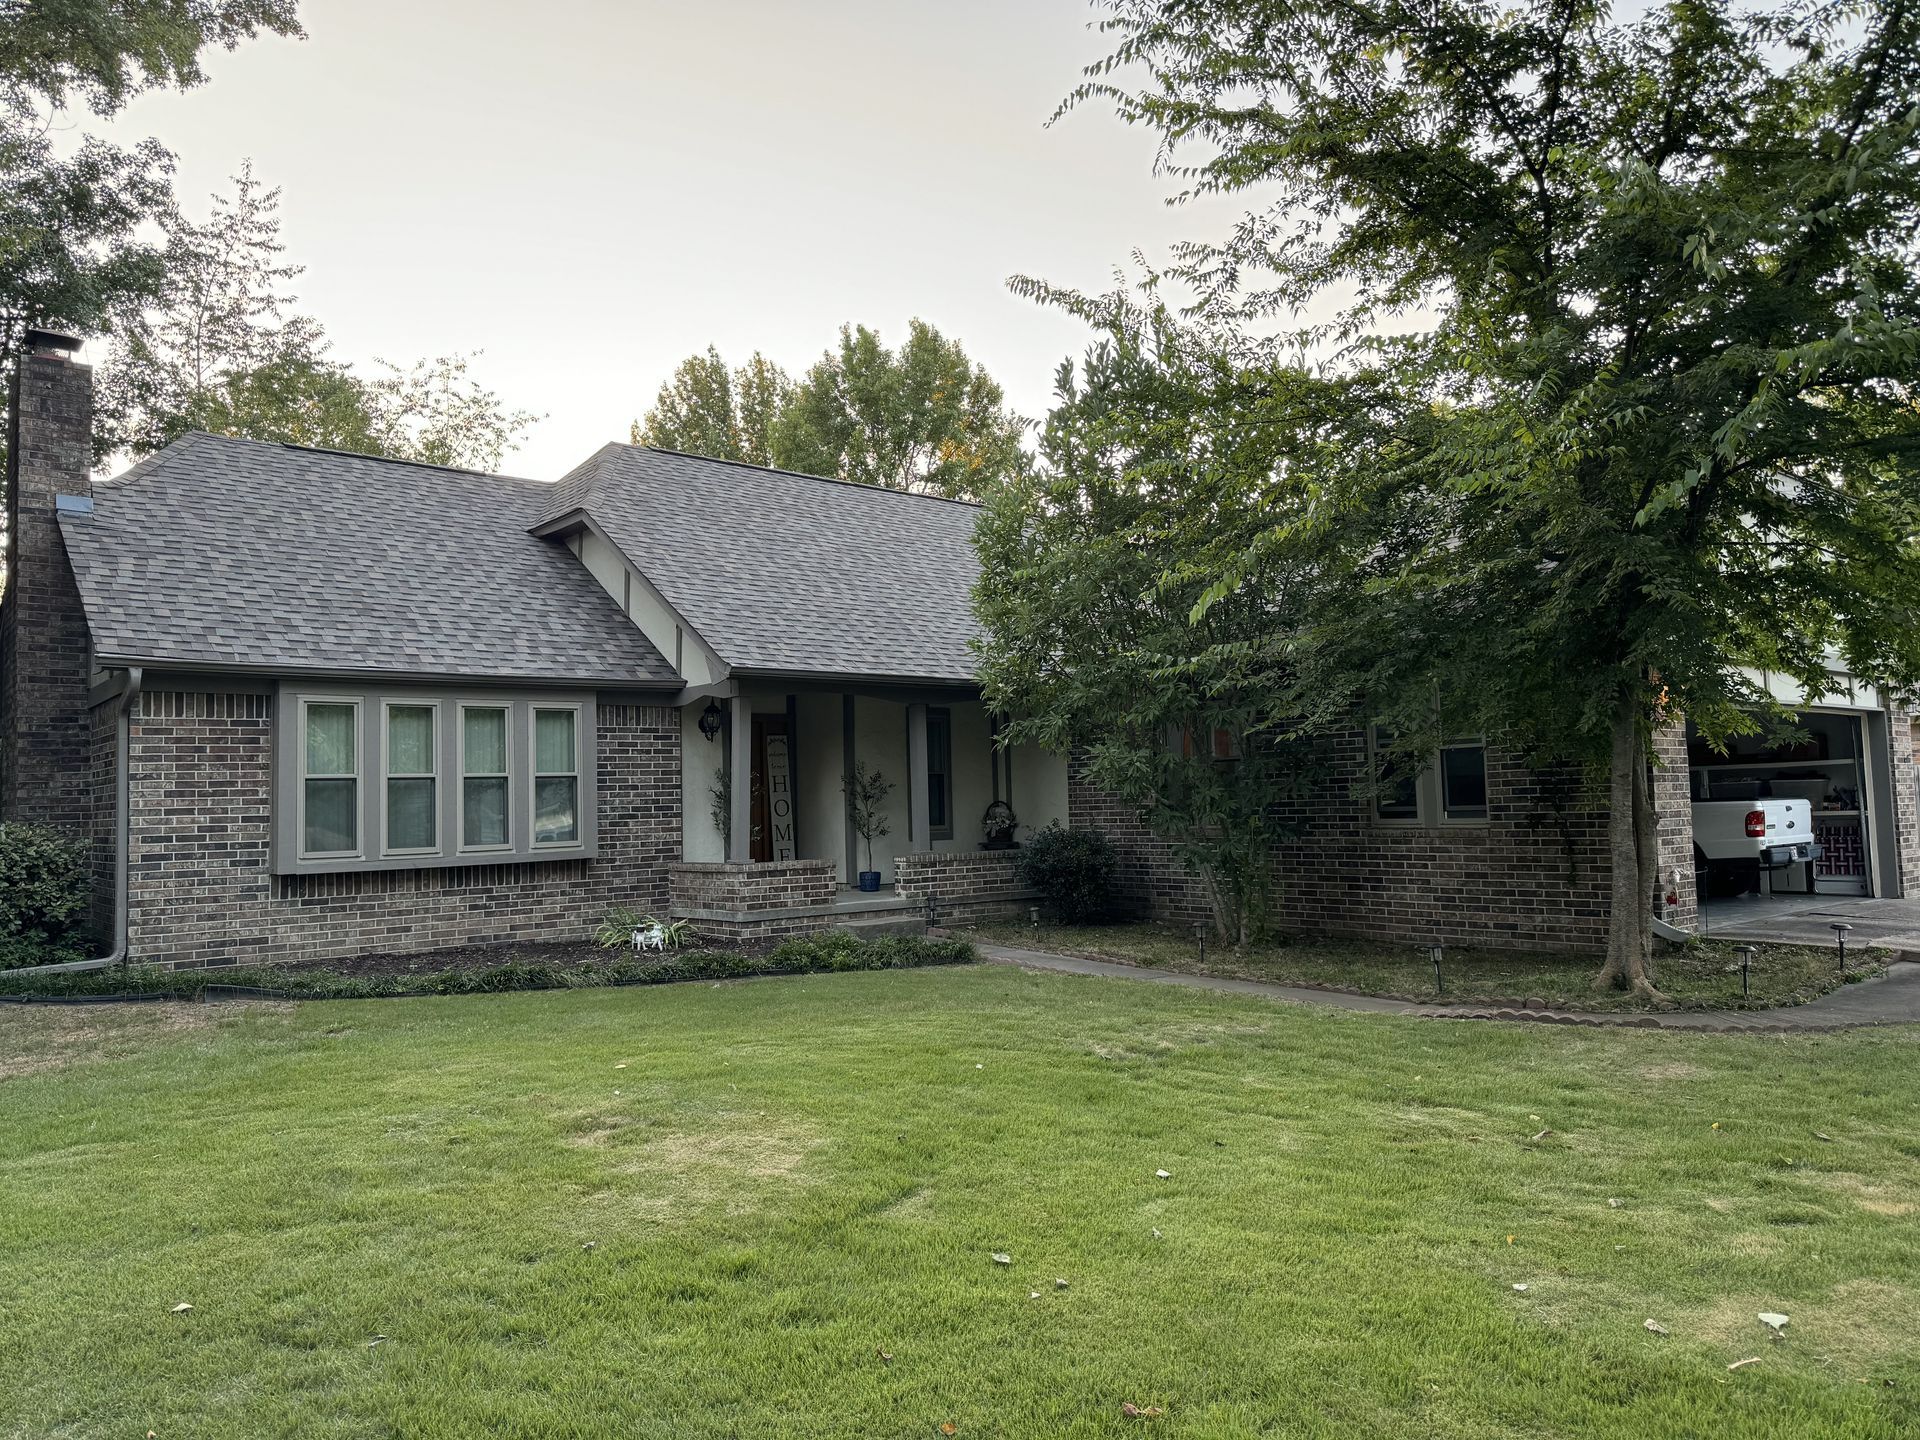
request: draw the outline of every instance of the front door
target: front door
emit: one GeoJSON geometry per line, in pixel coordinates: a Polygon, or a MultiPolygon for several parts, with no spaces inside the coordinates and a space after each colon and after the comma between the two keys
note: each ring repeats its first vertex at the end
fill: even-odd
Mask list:
{"type": "Polygon", "coordinates": [[[752,721],[751,859],[759,863],[796,858],[794,801],[790,743],[785,715],[755,714],[752,721]]]}

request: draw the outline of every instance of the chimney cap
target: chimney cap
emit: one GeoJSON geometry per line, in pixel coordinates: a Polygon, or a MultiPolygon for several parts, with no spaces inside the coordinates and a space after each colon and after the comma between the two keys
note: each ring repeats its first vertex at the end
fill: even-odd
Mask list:
{"type": "Polygon", "coordinates": [[[61,332],[29,327],[24,334],[25,347],[30,353],[43,354],[54,352],[62,352],[70,355],[80,349],[82,343],[79,337],[61,332]]]}

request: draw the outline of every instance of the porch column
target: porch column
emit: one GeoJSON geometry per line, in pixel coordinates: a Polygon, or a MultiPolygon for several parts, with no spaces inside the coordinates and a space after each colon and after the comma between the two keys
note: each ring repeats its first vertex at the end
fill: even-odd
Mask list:
{"type": "Polygon", "coordinates": [[[931,849],[929,810],[927,716],[928,706],[922,702],[907,705],[909,792],[909,818],[906,853],[913,854],[925,853],[931,849]]]}
{"type": "Polygon", "coordinates": [[[731,862],[745,862],[751,859],[751,815],[752,712],[749,697],[735,694],[730,700],[730,825],[726,858],[731,862]]]}

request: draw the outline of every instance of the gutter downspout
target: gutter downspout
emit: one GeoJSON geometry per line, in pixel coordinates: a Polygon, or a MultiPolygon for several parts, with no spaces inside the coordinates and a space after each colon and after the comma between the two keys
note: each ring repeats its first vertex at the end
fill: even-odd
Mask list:
{"type": "Polygon", "coordinates": [[[127,680],[116,700],[116,779],[114,947],[107,955],[88,960],[4,971],[7,977],[40,974],[53,974],[98,970],[127,964],[130,921],[130,714],[143,685],[143,669],[132,665],[126,671],[127,680]]]}

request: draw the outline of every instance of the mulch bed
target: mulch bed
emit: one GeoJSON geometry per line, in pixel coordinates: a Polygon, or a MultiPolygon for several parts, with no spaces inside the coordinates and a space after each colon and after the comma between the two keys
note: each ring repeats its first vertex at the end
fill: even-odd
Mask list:
{"type": "MultiPolygon", "coordinates": [[[[520,943],[467,946],[419,953],[380,953],[312,961],[285,962],[269,968],[290,973],[323,973],[368,978],[425,975],[454,970],[484,971],[507,965],[539,965],[562,969],[594,969],[637,958],[629,949],[609,950],[585,941],[557,943],[520,943]]],[[[751,954],[768,947],[724,947],[704,944],[687,946],[688,951],[725,949],[730,953],[751,954]]]]}

